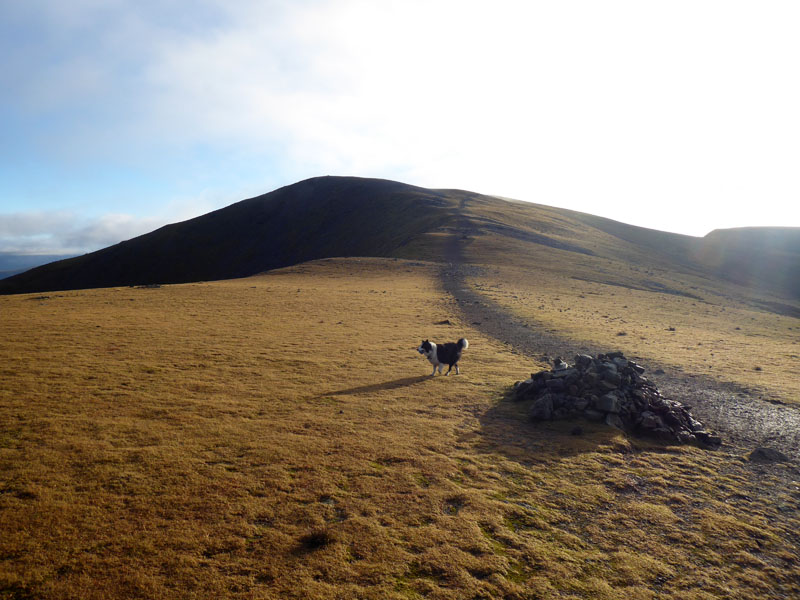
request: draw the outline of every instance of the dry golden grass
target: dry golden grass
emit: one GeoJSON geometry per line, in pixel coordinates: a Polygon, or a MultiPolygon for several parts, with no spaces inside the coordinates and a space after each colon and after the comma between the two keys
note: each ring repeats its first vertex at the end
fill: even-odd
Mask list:
{"type": "MultiPolygon", "coordinates": [[[[539,207],[533,220],[530,206],[524,203],[495,204],[476,201],[470,202],[471,213],[479,219],[514,227],[523,237],[478,234],[462,242],[462,260],[485,267],[485,275],[472,277],[470,284],[474,289],[522,319],[537,324],[579,344],[588,342],[602,348],[620,349],[643,360],[753,389],[772,399],[800,405],[800,379],[794,375],[800,370],[800,319],[785,314],[799,314],[800,306],[797,301],[775,296],[767,290],[750,289],[712,277],[674,254],[676,249],[634,244],[603,232],[548,207],[539,207]],[[524,240],[526,232],[593,253],[569,252],[524,240]]],[[[641,239],[658,240],[658,232],[645,232],[641,239]]]]}
{"type": "Polygon", "coordinates": [[[793,376],[800,368],[800,319],[763,310],[721,295],[713,290],[694,288],[692,297],[558,276],[555,272],[545,276],[515,269],[493,270],[491,277],[477,278],[471,281],[475,289],[524,320],[543,325],[565,338],[610,349],[619,349],[641,358],[646,363],[655,363],[761,391],[765,396],[789,403],[800,403],[800,378],[793,376]]]}
{"type": "Polygon", "coordinates": [[[511,382],[540,367],[458,321],[457,308],[437,285],[436,266],[388,260],[328,260],[243,280],[142,289],[128,288],[0,297],[0,599],[137,598],[672,598],[679,599],[796,597],[800,592],[797,503],[800,490],[761,494],[770,477],[754,485],[750,467],[724,454],[631,441],[613,430],[587,424],[584,436],[569,436],[570,424],[529,425],[522,408],[503,399],[511,382]],[[450,340],[469,338],[460,376],[429,378],[429,364],[413,350],[422,338],[450,340]]]}

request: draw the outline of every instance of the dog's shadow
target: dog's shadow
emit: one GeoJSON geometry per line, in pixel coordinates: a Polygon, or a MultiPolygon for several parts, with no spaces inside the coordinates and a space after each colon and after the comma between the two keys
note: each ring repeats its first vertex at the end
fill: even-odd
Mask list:
{"type": "Polygon", "coordinates": [[[414,377],[408,377],[380,383],[327,392],[316,397],[321,398],[340,395],[349,395],[373,393],[397,389],[412,386],[423,382],[432,378],[428,375],[422,375],[414,377]]]}

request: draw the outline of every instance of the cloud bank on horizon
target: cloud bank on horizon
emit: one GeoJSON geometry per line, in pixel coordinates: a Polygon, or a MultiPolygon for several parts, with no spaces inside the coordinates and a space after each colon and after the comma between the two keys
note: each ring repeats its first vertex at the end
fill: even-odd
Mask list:
{"type": "Polygon", "coordinates": [[[0,123],[5,141],[0,150],[0,252],[75,253],[93,250],[309,177],[328,174],[382,177],[428,187],[454,187],[569,208],[658,229],[702,236],[713,228],[755,225],[800,226],[800,153],[799,6],[793,2],[681,1],[665,3],[618,1],[525,2],[312,0],[249,2],[153,0],[30,0],[0,3],[0,75],[6,84],[0,92],[0,123]]]}

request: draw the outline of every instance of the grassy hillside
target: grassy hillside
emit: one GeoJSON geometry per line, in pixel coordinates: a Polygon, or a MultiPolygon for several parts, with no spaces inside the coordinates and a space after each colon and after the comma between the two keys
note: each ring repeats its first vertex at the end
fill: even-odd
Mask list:
{"type": "Polygon", "coordinates": [[[18,293],[162,283],[174,283],[237,278],[318,258],[337,256],[393,256],[423,233],[440,228],[451,216],[458,201],[443,193],[384,180],[337,177],[323,177],[308,180],[244,201],[185,222],[169,225],[153,232],[93,253],[43,266],[0,282],[0,293],[18,293]]]}
{"type": "Polygon", "coordinates": [[[468,211],[508,227],[516,223],[517,235],[491,235],[475,227],[454,246],[452,258],[479,268],[467,279],[474,291],[518,317],[519,322],[541,327],[575,343],[620,349],[666,368],[672,367],[721,382],[734,383],[761,396],[785,403],[800,404],[800,380],[786,375],[800,369],[800,301],[747,280],[737,283],[693,263],[691,257],[702,240],[636,228],[612,222],[600,223],[597,218],[539,206],[536,220],[525,219],[530,209],[524,203],[500,204],[491,198],[469,199],[468,211]],[[523,234],[549,236],[551,244],[530,244],[523,238],[523,234]]]}
{"type": "Polygon", "coordinates": [[[796,299],[800,298],[800,228],[754,227],[712,231],[705,237],[694,255],[699,262],[725,278],[750,287],[775,288],[796,299]]]}
{"type": "MultiPolygon", "coordinates": [[[[387,259],[321,261],[246,279],[148,288],[117,288],[2,297],[0,313],[0,461],[0,598],[312,598],[442,598],[756,599],[796,597],[800,592],[798,493],[790,466],[767,469],[747,462],[736,447],[713,452],[630,439],[610,428],[583,423],[584,435],[570,435],[573,424],[527,424],[523,408],[505,399],[510,383],[544,366],[483,335],[439,285],[437,264],[387,259]],[[463,336],[470,340],[459,376],[429,378],[429,364],[413,350],[423,337],[448,341],[463,336]]],[[[543,296],[524,300],[557,329],[570,323],[555,320],[559,310],[608,310],[622,289],[629,307],[649,293],[577,282],[558,301],[553,289],[498,267],[500,278],[481,294],[514,305],[510,283],[543,296]]],[[[664,334],[659,327],[635,333],[656,344],[664,334]]],[[[467,245],[473,253],[481,243],[499,244],[496,237],[477,236],[467,245]]],[[[557,275],[559,260],[542,265],[544,279],[557,275]]],[[[558,233],[556,216],[547,236],[574,243],[558,233]]],[[[591,255],[560,250],[566,256],[595,261],[591,255]]]]}
{"type": "Polygon", "coordinates": [[[478,263],[513,264],[520,261],[535,265],[559,259],[585,273],[576,276],[613,282],[632,265],[642,270],[632,278],[645,288],[662,285],[646,275],[656,271],[729,281],[747,287],[754,298],[776,293],[764,307],[788,314],[800,315],[800,229],[765,228],[715,232],[702,239],[641,228],[586,214],[524,202],[511,201],[460,190],[431,190],[384,180],[343,177],[322,177],[307,180],[185,222],[169,225],[151,233],[84,256],[49,264],[0,281],[0,294],[133,285],[219,280],[246,276],[315,259],[344,256],[390,257],[442,261],[452,241],[476,240],[482,253],[464,254],[462,259],[478,263]]]}

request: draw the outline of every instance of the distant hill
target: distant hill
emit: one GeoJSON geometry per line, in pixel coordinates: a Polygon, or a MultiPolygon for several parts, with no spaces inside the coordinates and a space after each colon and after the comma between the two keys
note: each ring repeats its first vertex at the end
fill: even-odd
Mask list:
{"type": "MultiPolygon", "coordinates": [[[[320,177],[306,180],[181,223],[177,223],[93,253],[44,265],[0,281],[0,294],[137,285],[178,283],[237,278],[315,259],[343,256],[394,257],[451,262],[457,250],[459,260],[482,264],[505,263],[574,270],[574,276],[636,288],[662,290],[666,284],[655,273],[682,273],[697,277],[719,277],[746,286],[772,291],[794,300],[800,298],[800,229],[766,228],[714,231],[703,239],[637,227],[584,213],[457,190],[433,190],[385,180],[348,177],[320,177]]],[[[687,296],[692,292],[674,290],[687,296]]]]}
{"type": "Polygon", "coordinates": [[[16,274],[21,273],[41,265],[73,257],[73,254],[65,255],[18,254],[14,253],[0,252],[0,280],[16,274]]]}
{"type": "Polygon", "coordinates": [[[694,254],[694,258],[719,276],[749,287],[762,287],[770,289],[777,289],[794,298],[800,298],[800,228],[754,227],[711,231],[704,239],[694,254]]]}

